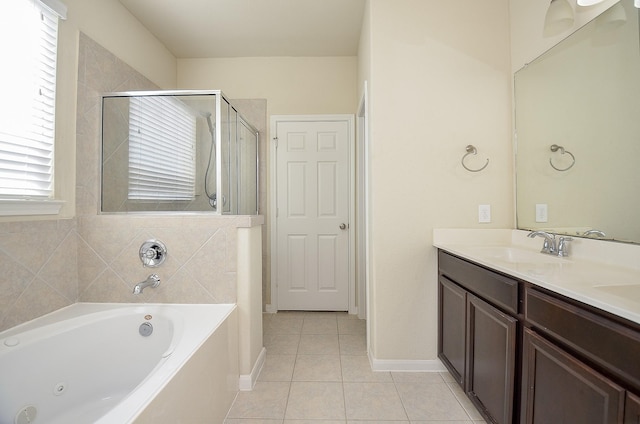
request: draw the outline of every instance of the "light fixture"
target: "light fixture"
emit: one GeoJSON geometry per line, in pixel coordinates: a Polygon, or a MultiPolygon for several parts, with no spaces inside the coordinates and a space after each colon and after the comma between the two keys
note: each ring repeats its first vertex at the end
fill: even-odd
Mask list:
{"type": "Polygon", "coordinates": [[[545,35],[556,35],[572,27],[574,22],[574,14],[573,9],[567,0],[551,0],[545,18],[545,27],[544,29],[545,35]]]}
{"type": "Polygon", "coordinates": [[[602,2],[605,0],[577,0],[578,7],[579,6],[591,6],[602,2]]]}
{"type": "MultiPolygon", "coordinates": [[[[603,2],[605,0],[577,0],[577,5],[580,6],[590,6],[598,4],[603,2]]],[[[634,0],[634,5],[636,8],[640,8],[640,0],[634,0]]]]}

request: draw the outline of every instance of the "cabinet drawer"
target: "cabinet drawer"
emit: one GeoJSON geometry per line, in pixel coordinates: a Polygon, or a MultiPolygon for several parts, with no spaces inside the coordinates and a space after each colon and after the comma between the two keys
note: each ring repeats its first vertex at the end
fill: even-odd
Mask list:
{"type": "Polygon", "coordinates": [[[534,326],[540,332],[546,334],[571,348],[583,357],[600,366],[634,387],[640,390],[640,333],[611,320],[531,288],[525,288],[525,320],[534,326]]]}
{"type": "Polygon", "coordinates": [[[518,281],[473,264],[442,251],[439,251],[439,263],[440,273],[444,275],[470,291],[501,308],[505,311],[514,314],[518,314],[518,281]]]}

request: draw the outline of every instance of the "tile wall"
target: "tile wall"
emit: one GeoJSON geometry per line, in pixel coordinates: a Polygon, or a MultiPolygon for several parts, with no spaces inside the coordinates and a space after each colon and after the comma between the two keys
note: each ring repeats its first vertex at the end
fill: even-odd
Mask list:
{"type": "MultiPolygon", "coordinates": [[[[155,85],[84,34],[80,34],[79,44],[76,159],[76,219],[54,221],[2,223],[0,227],[0,306],[0,331],[79,301],[106,302],[228,303],[236,301],[236,227],[252,225],[249,217],[206,216],[98,215],[99,194],[100,96],[103,92],[158,89],[155,85]],[[143,241],[153,238],[163,241],[168,247],[168,259],[160,268],[144,269],[138,257],[138,250],[143,241]],[[153,272],[157,273],[162,281],[159,289],[146,289],[141,296],[132,295],[132,287],[153,272]]],[[[266,111],[261,122],[253,125],[266,127],[266,111]]]]}
{"type": "Polygon", "coordinates": [[[68,305],[74,303],[78,296],[76,247],[78,243],[75,220],[60,220],[56,221],[14,222],[0,224],[0,331],[68,305]]]}

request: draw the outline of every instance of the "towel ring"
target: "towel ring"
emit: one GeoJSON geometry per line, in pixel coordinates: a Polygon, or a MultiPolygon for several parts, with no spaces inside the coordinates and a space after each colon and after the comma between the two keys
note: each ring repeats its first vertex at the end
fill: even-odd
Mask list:
{"type": "Polygon", "coordinates": [[[574,166],[575,164],[575,157],[570,151],[566,150],[561,146],[554,144],[550,147],[551,152],[555,152],[560,151],[560,152],[563,156],[565,153],[571,156],[572,162],[568,167],[564,168],[559,168],[554,165],[552,161],[552,158],[549,159],[549,162],[552,168],[558,171],[563,172],[568,170],[574,166]]]}
{"type": "Polygon", "coordinates": [[[477,169],[472,169],[467,166],[466,166],[465,162],[464,162],[467,156],[471,154],[475,155],[477,154],[477,150],[475,146],[471,145],[467,145],[466,147],[466,151],[467,153],[462,157],[461,162],[462,166],[467,170],[470,172],[478,172],[484,170],[488,165],[489,161],[488,157],[485,164],[481,168],[477,169]]]}

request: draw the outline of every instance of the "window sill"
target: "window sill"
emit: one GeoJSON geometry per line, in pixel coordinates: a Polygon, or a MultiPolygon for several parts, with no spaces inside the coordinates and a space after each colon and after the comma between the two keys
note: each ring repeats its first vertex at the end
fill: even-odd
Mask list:
{"type": "Polygon", "coordinates": [[[54,215],[59,214],[61,208],[65,202],[56,200],[48,200],[4,199],[0,199],[0,216],[36,215],[54,215]]]}

